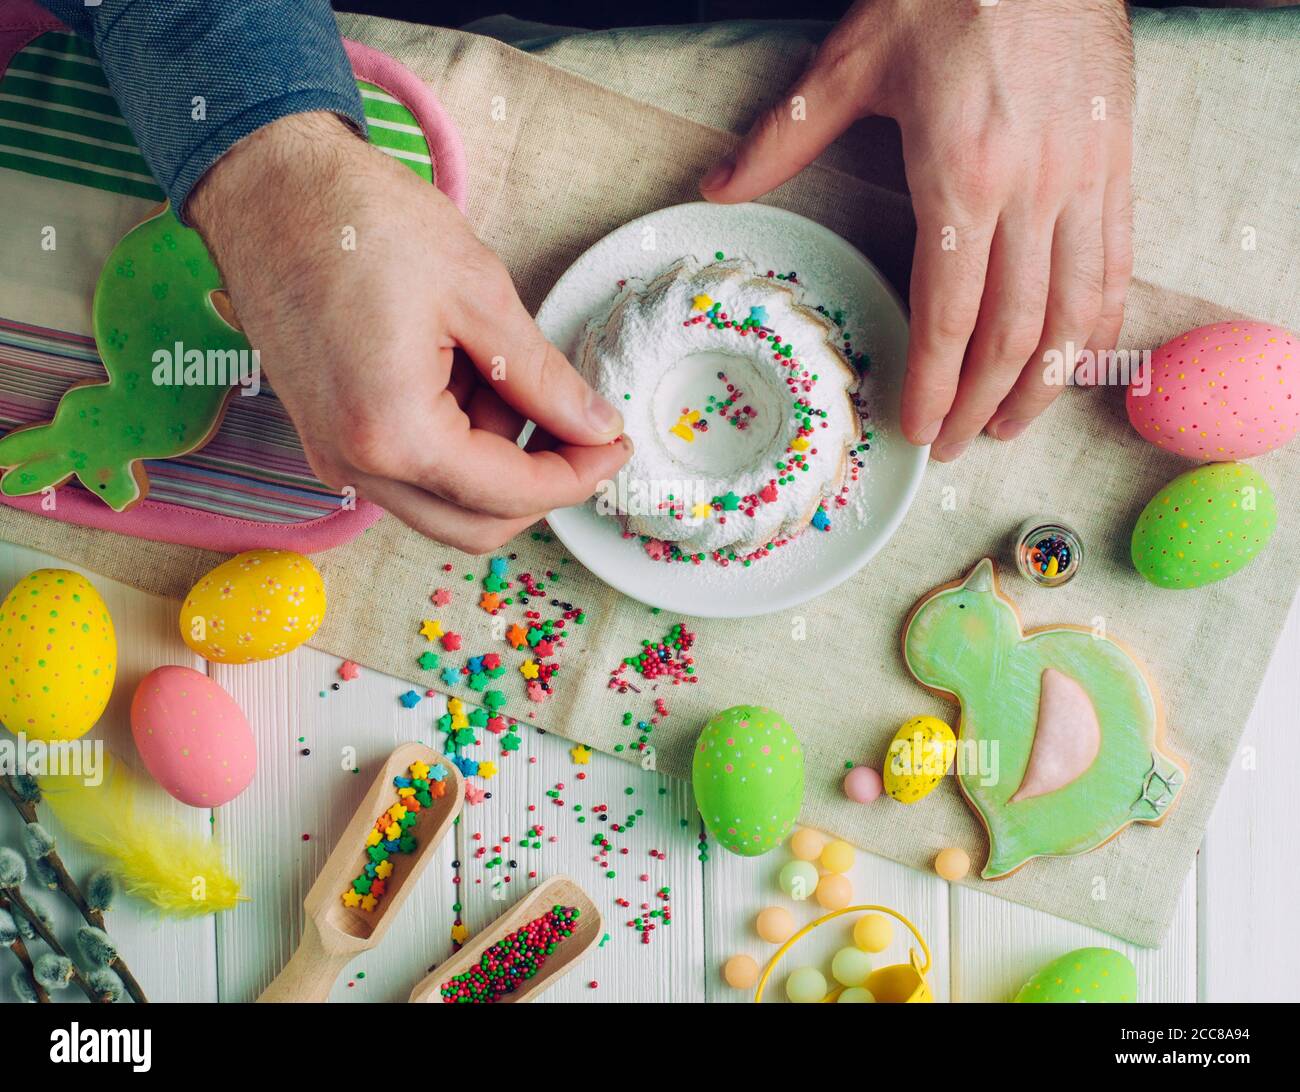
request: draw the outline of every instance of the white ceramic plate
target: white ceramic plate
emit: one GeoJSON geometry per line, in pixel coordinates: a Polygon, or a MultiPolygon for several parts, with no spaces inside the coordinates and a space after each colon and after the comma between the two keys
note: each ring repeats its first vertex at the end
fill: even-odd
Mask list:
{"type": "Polygon", "coordinates": [[[853,575],[885,545],[901,521],[919,487],[929,450],[912,446],[902,436],[898,422],[908,336],[906,310],[888,282],[860,251],[821,225],[785,210],[754,204],[724,206],[698,202],[663,209],[622,226],[589,248],[557,282],[540,309],[536,320],[549,339],[573,359],[587,321],[606,312],[622,278],[650,279],[687,253],[707,262],[718,252],[748,259],[761,271],[796,272],[808,302],[844,311],[855,351],[867,351],[872,361],[864,386],[873,437],[851,507],[833,510],[831,531],[810,530],[751,566],[655,562],[646,555],[638,539],[624,539],[618,519],[598,514],[593,504],[553,511],[548,521],[562,542],[581,563],[612,587],[643,603],[687,616],[737,618],[785,610],[825,593],[853,575]]]}

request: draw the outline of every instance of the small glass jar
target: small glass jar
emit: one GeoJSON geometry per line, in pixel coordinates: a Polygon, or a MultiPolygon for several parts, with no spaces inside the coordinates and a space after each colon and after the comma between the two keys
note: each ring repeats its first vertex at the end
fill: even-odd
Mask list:
{"type": "Polygon", "coordinates": [[[1046,587],[1057,587],[1069,582],[1080,569],[1083,561],[1083,543],[1074,530],[1062,522],[1045,519],[1031,519],[1022,524],[1016,536],[1015,551],[1016,565],[1022,576],[1036,584],[1046,587]]]}

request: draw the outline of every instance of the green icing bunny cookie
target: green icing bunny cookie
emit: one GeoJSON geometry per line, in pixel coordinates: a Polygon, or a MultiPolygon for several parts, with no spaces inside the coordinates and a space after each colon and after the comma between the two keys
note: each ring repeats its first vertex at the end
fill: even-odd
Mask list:
{"type": "Polygon", "coordinates": [[[51,421],[14,430],[0,440],[0,466],[8,468],[0,482],[0,493],[23,497],[63,483],[73,476],[116,511],[123,511],[146,497],[149,481],[140,460],[167,458],[189,453],[203,445],[216,430],[235,381],[250,374],[250,348],[243,334],[220,315],[212,294],[221,289],[221,279],[198,232],[181,225],[168,206],[132,229],[113,249],[99,278],[93,304],[93,329],[108,381],[75,385],[62,398],[51,421]]]}
{"type": "Polygon", "coordinates": [[[986,880],[1004,877],[1034,857],[1075,855],[1097,848],[1132,822],[1160,823],[1184,784],[1184,770],[1160,747],[1163,718],[1156,690],[1143,669],[1120,643],[1081,627],[1061,625],[1023,632],[1013,603],[999,591],[993,562],[985,558],[962,580],[933,590],[917,604],[904,627],[903,650],[908,669],[924,685],[961,702],[958,784],[988,830],[990,850],[982,875],[986,880]],[[962,762],[962,749],[978,743],[993,771],[979,769],[985,762],[962,762]]]}

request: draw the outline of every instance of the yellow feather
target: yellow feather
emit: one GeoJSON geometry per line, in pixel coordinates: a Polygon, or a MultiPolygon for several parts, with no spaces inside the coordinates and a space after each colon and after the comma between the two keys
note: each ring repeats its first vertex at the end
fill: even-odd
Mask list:
{"type": "Polygon", "coordinates": [[[148,791],[128,768],[105,753],[103,782],[90,787],[74,776],[40,777],[44,801],[70,835],[109,860],[107,866],[117,877],[125,893],[149,902],[164,914],[190,918],[233,908],[241,900],[238,881],[226,870],[221,846],[213,839],[189,832],[176,818],[145,798],[148,791]]]}

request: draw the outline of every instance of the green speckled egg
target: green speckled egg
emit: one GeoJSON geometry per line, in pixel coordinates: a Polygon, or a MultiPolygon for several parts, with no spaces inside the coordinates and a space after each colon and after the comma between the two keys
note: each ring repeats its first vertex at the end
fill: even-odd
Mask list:
{"type": "Polygon", "coordinates": [[[694,753],[692,779],[697,806],[710,833],[725,848],[741,856],[758,856],[776,847],[785,839],[801,808],[804,786],[803,750],[791,726],[774,710],[741,704],[715,715],[702,730],[694,753]]]}
{"type": "Polygon", "coordinates": [[[1177,477],[1160,490],[1143,509],[1132,534],[1131,555],[1135,567],[1150,582],[1162,588],[1196,588],[1222,580],[1243,569],[1266,546],[1276,526],[1276,503],[1267,482],[1252,468],[1242,463],[1217,463],[1198,467],[1177,477]]]}
{"type": "Polygon", "coordinates": [[[1014,999],[1015,1003],[1128,1003],[1137,1001],[1137,980],[1135,968],[1129,959],[1120,952],[1100,947],[1090,947],[1076,950],[1061,956],[1034,974],[1020,990],[1014,999]]]}

